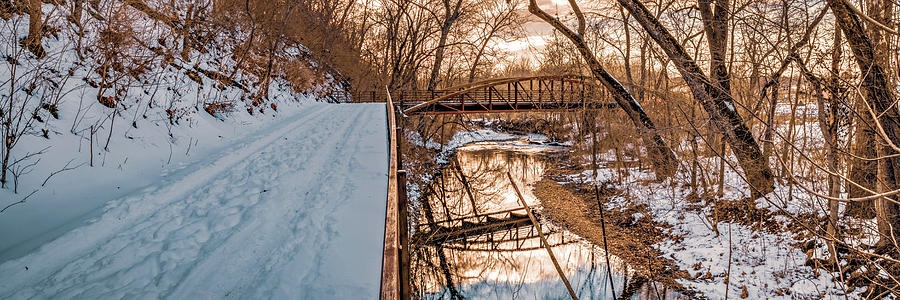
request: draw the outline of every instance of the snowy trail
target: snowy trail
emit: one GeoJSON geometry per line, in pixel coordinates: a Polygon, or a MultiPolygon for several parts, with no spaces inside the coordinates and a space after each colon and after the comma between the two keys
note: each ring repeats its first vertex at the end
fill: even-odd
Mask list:
{"type": "Polygon", "coordinates": [[[357,299],[374,298],[378,294],[386,185],[387,153],[384,104],[355,105],[315,105],[306,113],[278,124],[266,135],[247,139],[163,182],[112,202],[98,220],[68,233],[27,256],[0,265],[0,295],[2,299],[51,298],[139,298],[218,299],[224,298],[357,299]]]}

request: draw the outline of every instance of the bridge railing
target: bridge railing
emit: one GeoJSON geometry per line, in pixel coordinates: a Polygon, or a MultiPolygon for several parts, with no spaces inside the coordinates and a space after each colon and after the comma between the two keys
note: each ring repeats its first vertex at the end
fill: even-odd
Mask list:
{"type": "Polygon", "coordinates": [[[409,263],[406,184],[406,172],[402,168],[402,162],[398,138],[400,129],[397,125],[396,111],[389,93],[387,93],[386,106],[389,148],[388,177],[382,268],[380,295],[381,300],[403,300],[410,299],[409,278],[409,263]]]}
{"type": "MultiPolygon", "coordinates": [[[[470,91],[463,94],[448,98],[444,101],[459,102],[523,102],[533,101],[548,102],[561,102],[598,101],[608,99],[605,91],[593,88],[562,90],[534,89],[514,89],[486,88],[481,90],[470,91]]],[[[453,90],[397,90],[391,96],[395,104],[423,102],[447,95],[459,91],[453,90]]],[[[348,102],[365,103],[380,103],[387,102],[387,91],[358,91],[351,93],[345,93],[340,97],[348,102]]]]}

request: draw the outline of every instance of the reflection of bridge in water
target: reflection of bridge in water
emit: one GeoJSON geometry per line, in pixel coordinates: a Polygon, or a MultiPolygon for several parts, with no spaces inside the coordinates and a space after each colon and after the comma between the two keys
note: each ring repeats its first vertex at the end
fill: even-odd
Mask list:
{"type": "MultiPolygon", "coordinates": [[[[554,75],[492,79],[456,86],[441,90],[399,90],[391,92],[391,97],[394,103],[399,105],[403,114],[449,114],[548,111],[614,108],[618,106],[612,101],[606,90],[598,85],[594,78],[577,75],[554,75]]],[[[383,102],[387,98],[386,91],[361,91],[351,96],[355,102],[383,102]]]]}
{"type": "MultiPolygon", "coordinates": [[[[539,234],[523,207],[466,216],[416,225],[417,229],[415,234],[411,239],[411,243],[419,245],[440,246],[444,248],[467,251],[527,251],[540,249],[540,245],[534,245],[539,238],[539,234]]],[[[577,241],[561,234],[559,241],[553,245],[567,244],[577,241]]],[[[552,230],[544,232],[545,235],[551,235],[557,232],[552,230]]],[[[539,213],[532,209],[532,213],[537,217],[539,213]]]]}

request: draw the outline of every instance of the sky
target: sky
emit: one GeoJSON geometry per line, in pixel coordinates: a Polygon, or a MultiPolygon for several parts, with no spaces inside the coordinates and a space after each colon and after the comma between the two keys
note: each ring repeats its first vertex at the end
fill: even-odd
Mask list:
{"type": "MultiPolygon", "coordinates": [[[[525,37],[516,40],[505,42],[500,42],[499,46],[514,56],[518,57],[529,58],[533,57],[535,53],[540,51],[547,43],[546,38],[555,30],[552,26],[532,15],[528,10],[528,0],[522,0],[524,3],[521,13],[527,16],[529,21],[524,25],[525,33],[525,37]]],[[[557,16],[564,21],[573,20],[572,10],[567,0],[537,0],[539,7],[549,14],[557,16]]],[[[584,1],[578,1],[579,7],[586,12],[591,10],[590,5],[584,1]]]]}
{"type": "MultiPolygon", "coordinates": [[[[529,22],[525,25],[526,37],[522,39],[507,43],[504,47],[507,51],[515,52],[520,55],[522,51],[526,51],[542,48],[546,43],[543,39],[555,30],[548,24],[539,19],[528,12],[527,4],[523,7],[522,14],[529,16],[529,22]]],[[[565,19],[572,13],[567,0],[538,0],[537,3],[543,10],[552,15],[557,15],[565,19]]]]}

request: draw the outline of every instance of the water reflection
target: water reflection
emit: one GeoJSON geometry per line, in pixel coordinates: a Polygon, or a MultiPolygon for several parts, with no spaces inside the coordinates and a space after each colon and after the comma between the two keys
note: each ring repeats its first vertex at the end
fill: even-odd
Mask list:
{"type": "MultiPolygon", "coordinates": [[[[545,168],[543,152],[563,150],[559,147],[532,145],[525,141],[476,143],[460,148],[455,158],[425,191],[421,217],[413,236],[412,285],[423,299],[569,299],[568,293],[546,249],[542,247],[534,226],[520,203],[506,174],[508,170],[519,186],[527,203],[540,215],[540,202],[527,187],[540,180],[545,168]]],[[[580,237],[542,221],[542,229],[565,275],[580,299],[612,299],[613,295],[610,285],[602,249],[584,241],[580,237]]],[[[662,296],[632,276],[633,272],[612,256],[613,279],[617,297],[629,290],[625,298],[655,298],[662,296]]]]}

